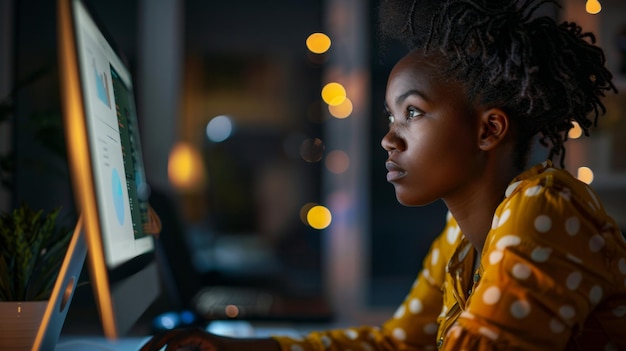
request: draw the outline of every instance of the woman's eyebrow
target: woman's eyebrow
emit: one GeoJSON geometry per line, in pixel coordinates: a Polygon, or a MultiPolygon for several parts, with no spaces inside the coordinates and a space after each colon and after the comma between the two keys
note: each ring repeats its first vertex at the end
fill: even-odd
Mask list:
{"type": "Polygon", "coordinates": [[[396,105],[400,104],[401,103],[410,96],[415,95],[419,96],[423,99],[427,100],[426,96],[420,91],[416,89],[411,89],[402,94],[397,97],[396,97],[395,101],[396,105]]]}

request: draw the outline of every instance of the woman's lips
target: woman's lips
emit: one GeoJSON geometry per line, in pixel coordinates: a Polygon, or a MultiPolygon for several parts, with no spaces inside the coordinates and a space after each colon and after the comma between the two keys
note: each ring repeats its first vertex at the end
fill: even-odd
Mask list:
{"type": "Polygon", "coordinates": [[[388,182],[392,182],[401,178],[405,176],[406,172],[402,169],[395,163],[392,161],[387,161],[385,164],[386,168],[388,172],[386,177],[388,182]]]}

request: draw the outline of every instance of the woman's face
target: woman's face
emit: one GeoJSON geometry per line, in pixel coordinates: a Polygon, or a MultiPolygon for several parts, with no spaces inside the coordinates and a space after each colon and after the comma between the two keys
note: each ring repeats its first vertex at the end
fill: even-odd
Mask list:
{"type": "Polygon", "coordinates": [[[391,72],[388,80],[385,103],[390,120],[389,130],[383,138],[381,144],[388,153],[386,164],[388,170],[387,180],[394,185],[398,202],[408,206],[421,206],[463,191],[480,173],[481,152],[479,148],[479,117],[467,100],[465,90],[459,82],[444,77],[442,66],[437,64],[443,59],[436,56],[412,52],[399,61],[391,72]]]}

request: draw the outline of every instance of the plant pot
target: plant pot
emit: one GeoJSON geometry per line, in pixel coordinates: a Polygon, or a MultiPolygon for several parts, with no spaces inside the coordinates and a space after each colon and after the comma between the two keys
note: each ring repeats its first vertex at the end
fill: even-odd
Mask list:
{"type": "Polygon", "coordinates": [[[0,304],[0,350],[31,350],[40,324],[47,305],[48,301],[2,301],[0,304]]]}

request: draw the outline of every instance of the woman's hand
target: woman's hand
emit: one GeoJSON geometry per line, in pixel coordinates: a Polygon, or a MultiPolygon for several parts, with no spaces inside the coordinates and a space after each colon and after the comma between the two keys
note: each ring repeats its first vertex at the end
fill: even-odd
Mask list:
{"type": "Polygon", "coordinates": [[[271,338],[235,338],[222,336],[210,333],[201,328],[183,328],[157,333],[147,343],[143,345],[140,351],[158,351],[165,347],[165,351],[246,351],[252,350],[259,351],[279,351],[280,347],[277,341],[271,338]]]}
{"type": "Polygon", "coordinates": [[[145,344],[141,347],[140,351],[157,351],[165,347],[165,351],[175,351],[179,350],[192,351],[217,351],[223,349],[218,347],[219,343],[218,336],[207,332],[200,328],[184,328],[165,331],[156,334],[145,344]]]}

